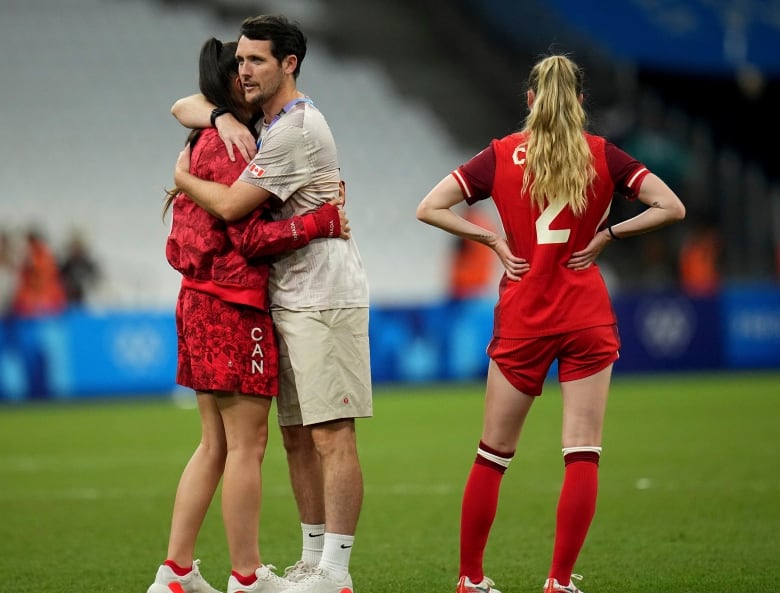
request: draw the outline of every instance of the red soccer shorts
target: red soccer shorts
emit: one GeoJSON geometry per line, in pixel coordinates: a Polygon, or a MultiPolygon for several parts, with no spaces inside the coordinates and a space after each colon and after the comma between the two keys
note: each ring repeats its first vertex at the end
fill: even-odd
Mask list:
{"type": "Polygon", "coordinates": [[[524,339],[514,339],[494,337],[489,344],[487,351],[489,357],[495,361],[506,378],[515,388],[528,395],[537,396],[542,393],[543,384],[554,361],[558,359],[558,378],[560,382],[572,381],[590,376],[602,370],[619,358],[620,341],[616,325],[593,327],[558,335],[524,339]]]}
{"type": "Polygon", "coordinates": [[[177,384],[199,391],[222,391],[271,396],[276,396],[278,392],[278,350],[270,313],[255,308],[229,303],[208,294],[189,289],[182,289],[177,303],[176,318],[178,341],[178,355],[177,384]]]}

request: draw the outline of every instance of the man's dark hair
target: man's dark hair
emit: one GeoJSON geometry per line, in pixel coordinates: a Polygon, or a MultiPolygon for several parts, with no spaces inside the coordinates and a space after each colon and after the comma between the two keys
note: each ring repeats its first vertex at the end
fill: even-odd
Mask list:
{"type": "Polygon", "coordinates": [[[289,55],[295,55],[297,59],[297,65],[293,75],[297,80],[300,70],[301,64],[306,54],[307,41],[298,24],[281,15],[262,15],[245,19],[241,24],[240,35],[252,40],[271,40],[271,54],[280,62],[289,55]]]}

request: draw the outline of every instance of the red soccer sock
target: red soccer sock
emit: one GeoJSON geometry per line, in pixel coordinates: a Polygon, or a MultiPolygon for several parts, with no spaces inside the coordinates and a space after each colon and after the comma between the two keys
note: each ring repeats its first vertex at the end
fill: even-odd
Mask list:
{"type": "Polygon", "coordinates": [[[504,453],[493,450],[480,442],[477,456],[469,474],[465,488],[462,502],[460,534],[460,561],[459,576],[468,576],[473,583],[480,583],[484,577],[483,566],[484,551],[497,509],[500,485],[503,475],[515,452],[504,453]]]}
{"type": "Polygon", "coordinates": [[[163,563],[167,566],[178,576],[184,576],[188,574],[192,570],[191,566],[186,567],[182,567],[172,560],[168,559],[163,563]]]}
{"type": "Polygon", "coordinates": [[[554,548],[549,577],[554,578],[562,585],[568,585],[575,564],[585,540],[595,512],[598,486],[598,470],[599,454],[591,451],[577,451],[565,456],[565,474],[558,504],[554,548]]]}
{"type": "Polygon", "coordinates": [[[257,581],[257,576],[255,572],[250,575],[246,576],[242,575],[234,570],[231,571],[232,576],[236,578],[242,586],[250,586],[257,581]]]}

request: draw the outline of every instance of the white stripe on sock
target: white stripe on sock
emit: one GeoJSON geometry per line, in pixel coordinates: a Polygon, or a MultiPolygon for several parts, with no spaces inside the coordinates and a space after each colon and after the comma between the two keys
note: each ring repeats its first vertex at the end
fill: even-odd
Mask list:
{"type": "Polygon", "coordinates": [[[511,461],[511,457],[509,458],[501,457],[494,454],[488,452],[480,448],[478,448],[477,454],[487,460],[497,464],[507,469],[511,461]]]}
{"type": "Polygon", "coordinates": [[[566,447],[562,449],[563,455],[564,457],[570,453],[583,452],[592,452],[596,453],[600,456],[602,451],[602,447],[592,446],[579,446],[577,447],[566,447]]]}

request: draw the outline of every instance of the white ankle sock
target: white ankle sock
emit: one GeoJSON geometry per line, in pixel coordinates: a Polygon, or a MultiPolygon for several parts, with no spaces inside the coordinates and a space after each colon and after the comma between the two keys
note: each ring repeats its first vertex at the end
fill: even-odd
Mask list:
{"type": "Polygon", "coordinates": [[[302,535],[302,555],[301,560],[308,566],[316,567],[320,560],[323,551],[325,528],[325,524],[317,524],[317,525],[301,523],[302,535]]]}
{"type": "Polygon", "coordinates": [[[346,577],[349,572],[349,565],[352,548],[354,541],[354,536],[329,533],[326,532],[324,538],[324,544],[319,566],[336,580],[340,580],[346,577]]]}

